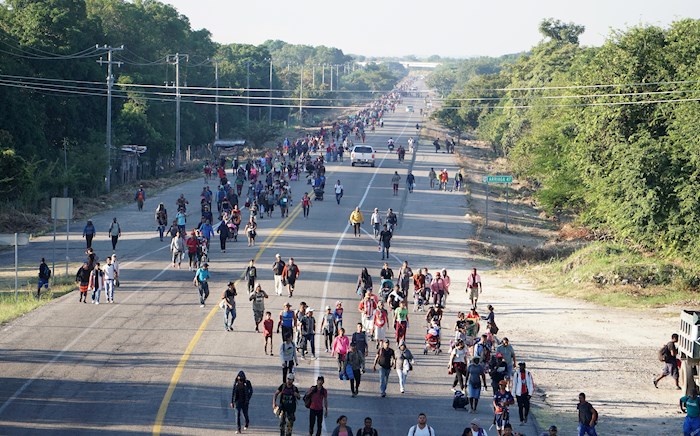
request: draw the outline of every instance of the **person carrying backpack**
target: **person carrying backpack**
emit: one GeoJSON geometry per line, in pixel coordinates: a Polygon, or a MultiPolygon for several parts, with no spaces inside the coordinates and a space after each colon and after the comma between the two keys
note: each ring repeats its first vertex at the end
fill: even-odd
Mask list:
{"type": "Polygon", "coordinates": [[[320,436],[322,431],[323,418],[328,416],[328,392],[323,386],[325,380],[323,376],[318,376],[316,385],[309,388],[303,398],[305,407],[309,408],[309,435],[313,435],[315,425],[316,423],[316,436],[320,436]]]}
{"type": "Polygon", "coordinates": [[[357,430],[356,436],[378,436],[378,434],[377,430],[372,427],[372,420],[369,416],[364,419],[364,427],[361,428],[357,430]]]}
{"type": "Polygon", "coordinates": [[[233,385],[230,407],[237,411],[236,423],[237,425],[237,433],[241,433],[241,413],[243,413],[245,421],[244,430],[247,430],[250,422],[248,412],[250,400],[253,394],[253,390],[251,382],[246,377],[244,371],[239,371],[233,385]]]}
{"type": "Polygon", "coordinates": [[[410,428],[408,432],[407,436],[435,436],[436,434],[433,428],[427,425],[427,417],[425,413],[420,413],[418,416],[418,423],[410,428]]]}
{"type": "Polygon", "coordinates": [[[143,208],[146,197],[146,194],[142,184],[138,189],[135,194],[134,199],[137,203],[138,212],[139,211],[143,211],[143,208]]]}
{"type": "Polygon", "coordinates": [[[116,217],[114,217],[109,229],[108,232],[111,238],[112,246],[112,250],[115,251],[118,240],[121,235],[121,229],[116,217]]]}
{"type": "Polygon", "coordinates": [[[40,293],[42,287],[46,288],[48,292],[49,286],[49,280],[51,276],[51,271],[46,263],[45,258],[42,258],[39,267],[38,277],[38,281],[37,298],[40,298],[40,293]]]}
{"type": "Polygon", "coordinates": [[[279,386],[273,397],[273,411],[279,418],[280,422],[279,426],[280,430],[280,436],[292,436],[293,427],[295,420],[296,404],[300,397],[298,389],[294,384],[295,375],[290,373],[286,377],[285,383],[279,386]],[[277,404],[279,397],[279,406],[277,404]]]}
{"type": "Polygon", "coordinates": [[[662,374],[653,380],[654,387],[658,388],[658,382],[665,377],[670,375],[674,380],[677,391],[682,389],[679,385],[679,373],[678,366],[676,361],[678,352],[676,345],[679,339],[679,335],[675,333],[671,335],[671,340],[659,350],[659,360],[663,362],[664,366],[662,370],[662,374]]]}

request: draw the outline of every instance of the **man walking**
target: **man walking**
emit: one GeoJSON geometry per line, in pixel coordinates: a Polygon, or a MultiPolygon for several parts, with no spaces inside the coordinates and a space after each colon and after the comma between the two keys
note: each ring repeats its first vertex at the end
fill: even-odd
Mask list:
{"type": "Polygon", "coordinates": [[[413,191],[415,183],[415,177],[410,170],[407,175],[406,181],[407,187],[409,193],[413,193],[413,191]]]}
{"type": "Polygon", "coordinates": [[[255,289],[255,283],[257,276],[257,270],[254,264],[254,259],[250,259],[249,264],[245,272],[245,278],[247,282],[248,290],[249,295],[253,293],[255,289]]]}
{"type": "Polygon", "coordinates": [[[350,384],[352,397],[356,397],[359,392],[359,386],[361,382],[361,375],[364,370],[365,360],[365,354],[359,351],[358,351],[356,342],[351,342],[349,351],[346,357],[346,364],[352,369],[353,377],[350,381],[350,384]]]}
{"type": "Polygon", "coordinates": [[[579,393],[579,403],[577,404],[578,416],[578,436],[582,436],[586,435],[591,436],[598,436],[595,427],[598,418],[598,414],[595,408],[590,403],[586,401],[586,397],[585,393],[579,393]]]}
{"type": "Polygon", "coordinates": [[[526,362],[519,362],[519,371],[514,376],[514,393],[515,393],[518,406],[519,416],[521,425],[526,422],[527,424],[530,407],[530,399],[534,391],[534,382],[531,373],[526,368],[526,362]]]}
{"type": "Polygon", "coordinates": [[[293,427],[295,420],[296,402],[300,399],[300,395],[298,389],[294,384],[294,374],[288,374],[285,383],[281,385],[275,393],[273,399],[273,412],[279,417],[280,423],[280,436],[292,436],[293,427]],[[279,397],[279,406],[277,406],[277,400],[279,397]]]}
{"type": "Polygon", "coordinates": [[[41,288],[44,287],[48,292],[49,286],[49,280],[51,276],[51,270],[46,263],[45,258],[41,258],[41,262],[39,266],[38,278],[37,293],[37,298],[41,298],[40,297],[41,288]]]}
{"type": "Polygon", "coordinates": [[[111,257],[106,257],[106,265],[103,267],[104,271],[105,291],[107,300],[107,303],[114,303],[114,293],[115,283],[118,278],[118,273],[113,263],[111,257]]]}
{"type": "Polygon", "coordinates": [[[298,361],[296,353],[296,348],[292,340],[292,336],[290,335],[284,337],[284,340],[280,346],[279,354],[282,366],[283,380],[288,380],[288,376],[293,374],[294,369],[293,369],[295,365],[298,365],[298,361]]]}
{"type": "Polygon", "coordinates": [[[323,418],[328,416],[328,392],[323,386],[325,381],[323,376],[318,376],[316,384],[317,385],[311,386],[304,396],[305,403],[310,400],[309,411],[309,435],[313,435],[315,425],[316,423],[316,436],[320,436],[322,431],[323,418]]]}
{"type": "Polygon", "coordinates": [[[200,307],[205,307],[205,302],[209,295],[209,291],[208,282],[210,275],[208,268],[208,264],[206,261],[201,267],[196,270],[195,275],[193,279],[193,283],[198,289],[199,294],[200,298],[200,307]]]}
{"type": "Polygon", "coordinates": [[[116,247],[118,240],[121,235],[121,229],[116,217],[114,217],[112,222],[108,231],[110,237],[111,237],[112,246],[112,250],[113,252],[116,248],[116,247]]]}
{"type": "Polygon", "coordinates": [[[392,180],[393,195],[396,196],[398,195],[398,191],[399,185],[401,178],[397,171],[395,171],[395,173],[392,177],[391,182],[392,180]]]}
{"type": "Polygon", "coordinates": [[[273,270],[275,292],[278,296],[282,296],[283,286],[283,278],[282,274],[286,265],[284,261],[281,259],[281,255],[279,253],[275,255],[275,260],[272,266],[272,272],[273,270]]]}
{"type": "Polygon", "coordinates": [[[235,298],[237,294],[234,282],[230,281],[227,287],[222,294],[222,301],[224,304],[224,325],[226,331],[232,331],[234,322],[236,317],[236,307],[235,298]]]}
{"type": "Polygon", "coordinates": [[[245,421],[243,429],[247,430],[250,423],[248,411],[250,400],[253,394],[253,390],[251,382],[247,380],[244,371],[239,371],[233,385],[230,407],[236,410],[237,414],[236,420],[237,428],[236,434],[241,434],[241,413],[243,413],[245,421]]]}
{"type": "Polygon", "coordinates": [[[476,268],[473,268],[472,273],[469,274],[467,281],[467,294],[471,302],[472,307],[476,308],[480,292],[482,292],[482,288],[481,279],[478,273],[476,268]]]}
{"type": "Polygon", "coordinates": [[[370,219],[370,223],[373,229],[374,233],[374,237],[377,238],[379,235],[381,229],[382,219],[381,221],[381,216],[378,210],[378,208],[374,208],[374,210],[372,214],[370,219]]]}
{"type": "Polygon", "coordinates": [[[394,350],[390,348],[388,340],[384,340],[382,346],[379,350],[375,359],[373,369],[376,373],[378,363],[380,367],[380,388],[381,398],[386,397],[386,389],[391,369],[396,369],[396,360],[394,350]]]}
{"type": "Polygon", "coordinates": [[[389,252],[391,244],[391,240],[393,236],[392,232],[387,229],[387,224],[383,224],[383,229],[379,235],[379,239],[380,249],[382,253],[382,260],[387,259],[389,259],[389,252]]]}
{"type": "Polygon", "coordinates": [[[288,297],[292,298],[295,288],[295,283],[299,276],[300,272],[299,268],[294,262],[294,258],[290,257],[289,262],[284,268],[282,276],[282,280],[286,281],[288,290],[288,297]]]}
{"type": "Polygon", "coordinates": [[[653,380],[654,387],[658,388],[658,382],[665,377],[670,375],[674,380],[677,391],[682,389],[679,385],[679,372],[677,362],[677,355],[678,351],[676,345],[679,339],[678,334],[674,333],[671,337],[671,341],[666,344],[660,353],[663,357],[664,367],[661,375],[653,380]]]}

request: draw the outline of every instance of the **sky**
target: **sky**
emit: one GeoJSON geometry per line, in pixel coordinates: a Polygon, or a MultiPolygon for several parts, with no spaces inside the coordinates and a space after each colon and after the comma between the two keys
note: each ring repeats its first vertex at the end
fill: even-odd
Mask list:
{"type": "Polygon", "coordinates": [[[542,39],[537,28],[542,19],[549,17],[586,26],[586,30],[579,41],[584,45],[597,46],[602,44],[611,31],[641,25],[667,26],[671,22],[684,18],[700,18],[700,0],[489,0],[485,1],[469,0],[356,0],[344,1],[310,0],[163,0],[189,18],[193,29],[209,29],[215,42],[259,44],[269,39],[279,39],[291,44],[324,45],[341,49],[344,53],[369,56],[395,56],[414,55],[423,57],[435,54],[445,57],[496,56],[528,50],[542,39]]]}

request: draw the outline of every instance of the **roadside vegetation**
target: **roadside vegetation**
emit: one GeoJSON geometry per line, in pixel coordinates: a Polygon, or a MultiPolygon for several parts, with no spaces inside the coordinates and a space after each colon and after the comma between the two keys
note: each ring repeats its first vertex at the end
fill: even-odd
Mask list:
{"type": "Polygon", "coordinates": [[[36,267],[31,274],[23,274],[20,283],[20,288],[17,299],[15,298],[14,285],[14,275],[10,279],[3,273],[0,279],[0,326],[54,300],[69,293],[77,288],[71,275],[67,276],[57,276],[49,292],[42,291],[41,298],[36,298],[36,267]]]}
{"type": "MultiPolygon", "coordinates": [[[[559,222],[587,228],[609,242],[592,244],[563,263],[574,265],[569,269],[551,265],[553,282],[569,281],[579,288],[593,280],[595,288],[567,291],[615,305],[634,304],[651,305],[698,300],[693,293],[700,288],[693,265],[700,257],[700,163],[698,159],[700,98],[695,85],[700,74],[700,20],[686,19],[672,23],[668,28],[641,26],[613,31],[601,47],[584,47],[578,44],[584,27],[548,18],[540,24],[543,41],[513,62],[502,62],[497,72],[478,73],[468,69],[454,84],[442,107],[433,117],[455,132],[468,132],[491,145],[494,156],[506,159],[508,170],[531,189],[538,208],[559,222]]],[[[543,277],[545,270],[539,270],[532,276],[543,277]]]]}

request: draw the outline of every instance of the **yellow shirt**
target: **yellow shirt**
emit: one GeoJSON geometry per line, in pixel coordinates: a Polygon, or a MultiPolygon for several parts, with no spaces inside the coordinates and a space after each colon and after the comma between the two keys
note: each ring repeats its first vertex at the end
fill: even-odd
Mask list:
{"type": "Polygon", "coordinates": [[[363,223],[364,221],[363,215],[361,211],[353,211],[350,216],[350,222],[353,224],[359,223],[363,223]]]}

